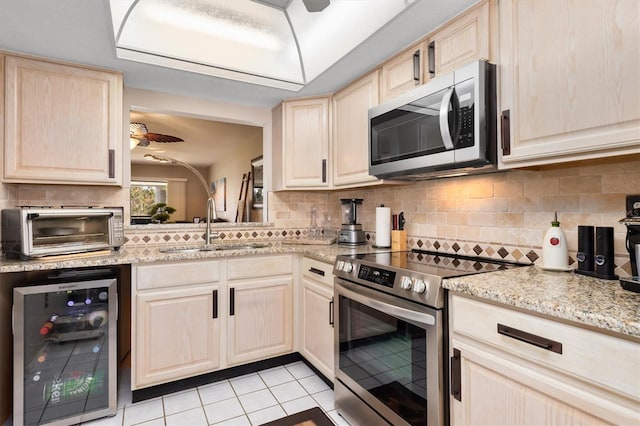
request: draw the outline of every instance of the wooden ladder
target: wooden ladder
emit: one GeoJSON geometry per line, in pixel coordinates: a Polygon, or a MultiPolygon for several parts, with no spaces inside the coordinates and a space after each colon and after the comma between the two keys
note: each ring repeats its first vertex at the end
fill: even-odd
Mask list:
{"type": "Polygon", "coordinates": [[[251,172],[243,174],[242,180],[237,207],[235,221],[236,223],[245,221],[245,215],[247,212],[247,197],[249,184],[251,176],[251,172]]]}

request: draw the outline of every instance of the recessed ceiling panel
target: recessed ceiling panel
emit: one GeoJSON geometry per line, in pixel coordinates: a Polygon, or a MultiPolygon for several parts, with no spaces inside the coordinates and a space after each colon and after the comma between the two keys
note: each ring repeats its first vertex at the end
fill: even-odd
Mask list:
{"type": "Polygon", "coordinates": [[[414,0],[360,0],[356,1],[340,0],[333,0],[327,8],[318,13],[309,13],[301,1],[293,1],[287,9],[293,29],[296,35],[301,54],[307,82],[315,78],[386,24],[406,8],[414,0]]]}
{"type": "Polygon", "coordinates": [[[321,74],[395,17],[409,5],[420,0],[331,0],[329,5],[320,12],[310,13],[301,0],[281,1],[286,8],[273,7],[276,1],[218,0],[110,0],[111,12],[116,40],[116,51],[119,58],[220,77],[296,91],[321,74]]]}
{"type": "Polygon", "coordinates": [[[130,59],[139,51],[143,56],[154,55],[160,58],[168,58],[193,64],[213,67],[297,83],[304,83],[298,52],[290,25],[282,11],[260,3],[232,0],[139,0],[131,9],[116,35],[118,48],[130,51],[126,56],[130,59]]]}

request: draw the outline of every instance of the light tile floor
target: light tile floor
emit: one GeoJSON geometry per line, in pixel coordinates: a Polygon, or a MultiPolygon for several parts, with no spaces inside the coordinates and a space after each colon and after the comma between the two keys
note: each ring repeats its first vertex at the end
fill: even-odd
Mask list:
{"type": "Polygon", "coordinates": [[[132,404],[128,373],[123,375],[120,385],[117,415],[82,424],[92,426],[154,426],[259,425],[318,405],[332,420],[338,426],[349,425],[335,410],[333,392],[303,361],[293,363],[222,381],[132,404]]]}

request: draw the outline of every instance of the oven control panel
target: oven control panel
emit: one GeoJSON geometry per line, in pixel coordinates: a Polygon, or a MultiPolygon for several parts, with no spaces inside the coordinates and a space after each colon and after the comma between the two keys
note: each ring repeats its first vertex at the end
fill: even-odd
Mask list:
{"type": "Polygon", "coordinates": [[[385,286],[391,288],[393,288],[396,275],[396,272],[374,267],[367,265],[361,265],[358,272],[358,278],[363,280],[385,286]]]}

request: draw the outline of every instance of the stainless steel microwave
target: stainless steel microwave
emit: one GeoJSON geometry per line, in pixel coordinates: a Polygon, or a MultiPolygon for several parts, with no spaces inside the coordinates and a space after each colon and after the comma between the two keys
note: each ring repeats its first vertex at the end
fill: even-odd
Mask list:
{"type": "Polygon", "coordinates": [[[368,114],[369,124],[369,174],[384,179],[425,179],[497,170],[496,159],[496,89],[495,66],[485,61],[477,61],[448,74],[438,77],[426,84],[370,109],[368,114]]]}
{"type": "Polygon", "coordinates": [[[1,229],[2,249],[6,257],[14,258],[29,259],[47,256],[80,253],[102,250],[119,249],[124,243],[124,229],[123,208],[77,207],[61,207],[57,208],[46,206],[41,207],[23,207],[1,210],[1,229]]]}

